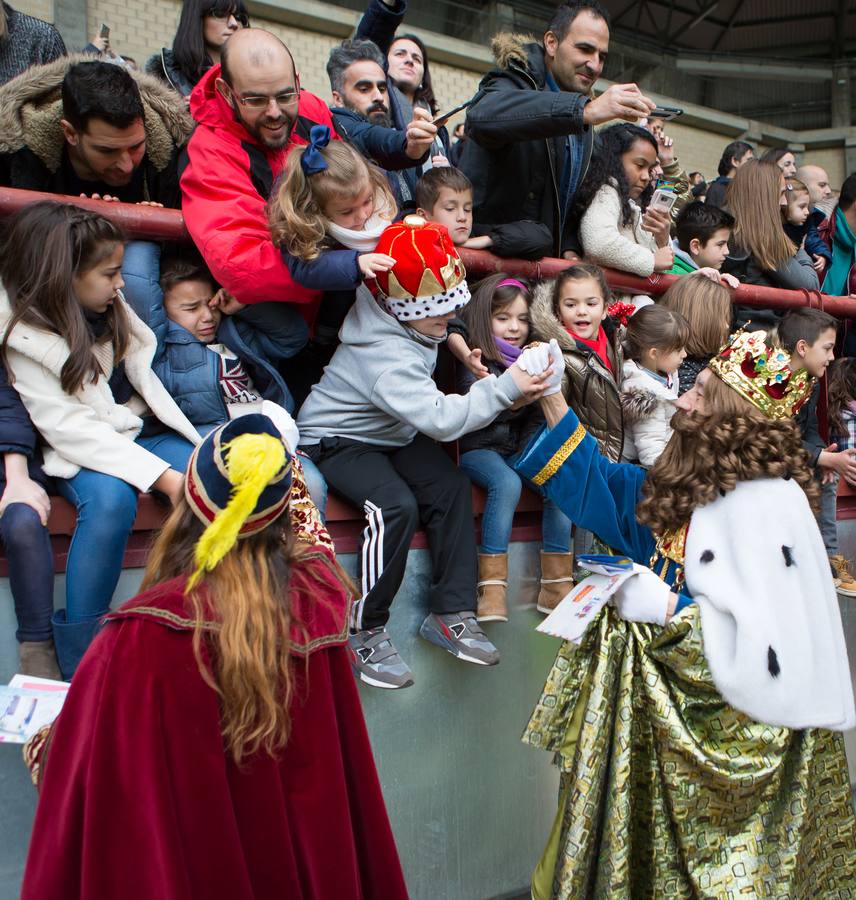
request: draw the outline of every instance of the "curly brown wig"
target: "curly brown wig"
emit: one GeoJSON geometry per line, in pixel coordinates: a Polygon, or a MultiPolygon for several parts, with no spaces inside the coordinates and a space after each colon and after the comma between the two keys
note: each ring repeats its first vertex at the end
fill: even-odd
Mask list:
{"type": "Polygon", "coordinates": [[[705,384],[706,413],[678,411],[672,419],[673,437],[650,470],[642,488],[643,498],[637,508],[637,519],[659,536],[676,529],[689,521],[694,510],[715,500],[720,494],[733,490],[738,482],[759,478],[792,477],[804,491],[814,510],[818,505],[820,491],[811,469],[808,453],[802,447],[799,429],[792,420],[771,420],[714,375],[705,384]]]}

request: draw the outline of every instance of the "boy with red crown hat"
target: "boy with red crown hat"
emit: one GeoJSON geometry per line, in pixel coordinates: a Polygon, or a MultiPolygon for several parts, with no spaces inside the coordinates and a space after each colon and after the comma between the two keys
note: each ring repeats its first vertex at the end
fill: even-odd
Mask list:
{"type": "Polygon", "coordinates": [[[341,344],[302,407],[298,420],[302,449],[319,466],[330,487],[366,511],[367,523],[359,542],[358,567],[361,595],[355,604],[350,639],[353,669],[362,681],[381,688],[396,689],[413,684],[412,673],[395,648],[386,628],[390,607],[403,578],[411,540],[420,523],[427,533],[432,562],[427,615],[419,635],[464,661],[481,665],[497,665],[500,655],[475,620],[477,558],[469,480],[438,444],[483,427],[515,403],[536,399],[543,392],[546,376],[530,376],[514,365],[500,377],[489,376],[477,382],[467,395],[443,395],[432,380],[439,346],[447,337],[447,324],[469,300],[465,269],[444,226],[411,215],[383,232],[375,252],[390,255],[396,262],[390,272],[378,273],[374,295],[363,285],[340,331],[341,344]]]}
{"type": "MultiPolygon", "coordinates": [[[[563,643],[523,740],[553,753],[561,772],[559,808],[547,846],[533,876],[532,898],[623,897],[851,897],[856,879],[856,824],[841,731],[856,725],[853,694],[839,610],[824,547],[810,508],[819,493],[792,417],[810,395],[813,379],[803,367],[793,372],[788,352],[770,346],[763,331],[735,335],[678,401],[671,440],[651,470],[608,462],[558,391],[541,400],[548,427],[529,445],[518,467],[570,517],[638,565],[589,625],[578,644],[563,643]]],[[[543,371],[549,359],[544,345],[525,350],[517,364],[531,372],[543,371]]]]}

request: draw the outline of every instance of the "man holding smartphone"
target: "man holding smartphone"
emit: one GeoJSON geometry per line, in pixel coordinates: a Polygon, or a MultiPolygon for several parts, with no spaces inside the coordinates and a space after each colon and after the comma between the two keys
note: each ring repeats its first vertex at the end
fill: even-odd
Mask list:
{"type": "Polygon", "coordinates": [[[492,44],[498,67],[485,76],[467,112],[466,128],[468,139],[460,164],[473,183],[476,222],[497,224],[526,218],[544,223],[554,234],[554,256],[570,256],[576,244],[576,223],[570,215],[576,191],[586,173],[592,153],[594,127],[617,118],[634,122],[648,115],[656,106],[633,84],[614,84],[595,99],[591,93],[603,69],[609,46],[609,13],[598,0],[571,0],[558,7],[541,43],[524,44],[511,34],[497,35],[492,44]]]}

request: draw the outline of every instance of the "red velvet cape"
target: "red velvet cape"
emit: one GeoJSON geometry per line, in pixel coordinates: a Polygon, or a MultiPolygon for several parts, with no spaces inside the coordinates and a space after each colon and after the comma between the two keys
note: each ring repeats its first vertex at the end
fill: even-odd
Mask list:
{"type": "Polygon", "coordinates": [[[275,759],[262,752],[245,759],[240,768],[224,753],[217,695],[201,678],[193,649],[180,579],[135,597],[110,619],[83,659],[50,740],[22,892],[24,900],[288,900],[401,900],[407,892],[380,788],[347,650],[347,598],[326,557],[319,552],[294,567],[290,597],[306,628],[294,667],[297,687],[291,711],[292,732],[286,746],[275,759]],[[325,580],[328,589],[305,581],[308,565],[325,580]]]}

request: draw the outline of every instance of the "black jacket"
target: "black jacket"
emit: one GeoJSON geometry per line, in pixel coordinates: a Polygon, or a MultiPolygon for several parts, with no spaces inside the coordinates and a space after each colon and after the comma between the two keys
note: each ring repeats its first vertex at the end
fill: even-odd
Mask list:
{"type": "Polygon", "coordinates": [[[821,451],[825,449],[828,443],[820,437],[817,409],[821,386],[819,381],[814,386],[809,398],[797,413],[794,419],[800,429],[803,447],[809,454],[811,465],[816,467],[821,451]]]}
{"type": "Polygon", "coordinates": [[[165,83],[184,97],[189,97],[196,83],[178,67],[172,49],[163,48],[160,52],[152,55],[147,61],[144,68],[145,72],[152,75],[165,83]]]}
{"type": "MultiPolygon", "coordinates": [[[[492,423],[485,427],[460,438],[459,443],[461,452],[482,449],[492,450],[507,458],[523,450],[529,441],[544,423],[544,419],[537,405],[527,405],[517,410],[507,409],[500,413],[492,423]]],[[[458,365],[456,373],[458,393],[466,394],[477,379],[471,372],[462,365],[458,365]]],[[[498,376],[506,371],[503,366],[491,359],[483,361],[491,374],[498,376]]]]}
{"type": "MultiPolygon", "coordinates": [[[[813,268],[810,259],[804,250],[799,250],[795,256],[786,260],[775,270],[764,269],[750,252],[743,247],[732,245],[729,255],[723,263],[722,271],[733,275],[745,284],[757,285],[789,290],[819,290],[819,284],[817,274],[813,268]]],[[[751,321],[750,330],[767,329],[780,322],[783,315],[782,311],[771,309],[762,309],[735,305],[733,325],[734,329],[744,327],[751,321]]]]}
{"type": "MultiPolygon", "coordinates": [[[[31,68],[15,79],[0,87],[0,186],[60,194],[78,194],[66,157],[66,142],[59,124],[63,106],[58,92],[70,66],[81,61],[92,61],[89,56],[62,57],[45,65],[31,68]]],[[[132,73],[139,88],[145,111],[146,152],[131,185],[124,189],[109,191],[130,202],[156,201],[170,208],[180,208],[181,202],[177,171],[178,151],[191,134],[194,123],[180,98],[160,81],[143,73],[132,73]]]]}
{"type": "Polygon", "coordinates": [[[576,183],[581,183],[588,169],[593,143],[593,130],[584,124],[583,112],[588,99],[579,93],[550,91],[546,83],[546,69],[543,46],[536,43],[524,44],[514,35],[502,34],[493,39],[492,47],[498,66],[483,78],[466,116],[466,140],[460,165],[473,183],[476,222],[494,224],[526,219],[543,223],[553,234],[552,255],[557,256],[575,245],[576,222],[569,216],[560,235],[560,190],[567,135],[582,135],[584,140],[583,166],[576,183]]]}
{"type": "Polygon", "coordinates": [[[10,383],[4,363],[0,359],[0,494],[5,489],[6,483],[5,467],[3,463],[3,456],[8,453],[21,454],[27,458],[29,475],[32,480],[37,482],[49,492],[54,492],[51,480],[42,470],[42,455],[40,447],[40,436],[33,425],[29,415],[14,386],[10,383]]]}
{"type": "Polygon", "coordinates": [[[732,179],[726,176],[719,176],[713,182],[709,183],[706,194],[706,204],[721,208],[725,208],[725,201],[726,193],[732,179]]]}

